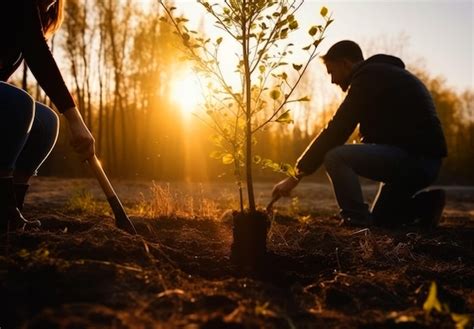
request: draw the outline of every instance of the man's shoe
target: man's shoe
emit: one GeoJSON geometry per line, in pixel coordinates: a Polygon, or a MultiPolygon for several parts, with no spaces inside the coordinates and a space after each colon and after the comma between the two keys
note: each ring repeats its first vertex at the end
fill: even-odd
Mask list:
{"type": "Polygon", "coordinates": [[[351,216],[343,217],[341,225],[345,225],[355,227],[369,227],[373,225],[374,223],[371,215],[367,216],[351,216]]]}
{"type": "Polygon", "coordinates": [[[442,216],[443,210],[445,206],[446,200],[446,194],[444,190],[440,189],[432,189],[434,190],[424,191],[420,192],[414,196],[412,200],[413,204],[413,210],[415,215],[417,219],[417,222],[420,226],[428,228],[433,228],[437,226],[442,216]]]}

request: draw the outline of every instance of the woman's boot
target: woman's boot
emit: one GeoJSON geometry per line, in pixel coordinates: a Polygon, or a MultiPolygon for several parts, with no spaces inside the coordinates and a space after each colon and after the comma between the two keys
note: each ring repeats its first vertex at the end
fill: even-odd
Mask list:
{"type": "Polygon", "coordinates": [[[4,177],[0,179],[0,233],[5,233],[19,229],[23,229],[28,226],[35,227],[41,226],[41,222],[37,220],[30,221],[25,219],[20,212],[17,207],[13,182],[13,177],[4,177]]]}
{"type": "Polygon", "coordinates": [[[15,193],[16,201],[17,208],[21,211],[23,210],[24,200],[25,200],[25,196],[30,185],[28,184],[22,184],[14,183],[14,189],[15,193]]]}

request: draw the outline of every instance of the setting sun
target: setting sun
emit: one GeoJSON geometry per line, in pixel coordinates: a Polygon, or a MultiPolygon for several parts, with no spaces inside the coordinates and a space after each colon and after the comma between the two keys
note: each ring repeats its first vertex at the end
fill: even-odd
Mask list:
{"type": "Polygon", "coordinates": [[[196,111],[196,110],[203,100],[202,91],[198,78],[191,71],[187,71],[178,77],[172,82],[171,91],[171,95],[173,102],[177,104],[180,108],[183,114],[189,115],[196,111]]]}

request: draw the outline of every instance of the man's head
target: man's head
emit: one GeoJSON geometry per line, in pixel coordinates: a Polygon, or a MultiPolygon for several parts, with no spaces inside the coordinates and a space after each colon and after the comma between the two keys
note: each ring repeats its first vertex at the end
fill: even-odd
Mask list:
{"type": "Polygon", "coordinates": [[[334,44],[322,58],[326,66],[328,74],[330,74],[332,79],[332,83],[339,85],[344,92],[349,88],[351,73],[354,65],[364,60],[361,49],[357,43],[349,40],[344,40],[334,44]]]}

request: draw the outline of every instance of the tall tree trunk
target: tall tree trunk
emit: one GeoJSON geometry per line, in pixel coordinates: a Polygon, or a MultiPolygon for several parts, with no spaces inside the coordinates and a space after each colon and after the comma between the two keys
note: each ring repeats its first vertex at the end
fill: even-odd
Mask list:
{"type": "Polygon", "coordinates": [[[255,212],[256,209],[253,184],[252,169],[252,121],[251,119],[252,115],[251,92],[251,73],[250,71],[249,44],[247,36],[250,28],[248,24],[246,12],[247,0],[243,0],[242,27],[243,36],[242,40],[245,82],[245,97],[246,129],[246,153],[245,157],[246,179],[248,196],[249,208],[250,212],[255,212]]]}
{"type": "Polygon", "coordinates": [[[103,42],[104,42],[103,33],[101,29],[100,33],[100,37],[98,53],[98,58],[97,67],[99,87],[99,100],[98,123],[97,147],[98,154],[102,156],[103,138],[103,129],[104,107],[103,95],[104,89],[103,83],[102,68],[102,63],[103,57],[102,57],[104,49],[103,42]]]}

